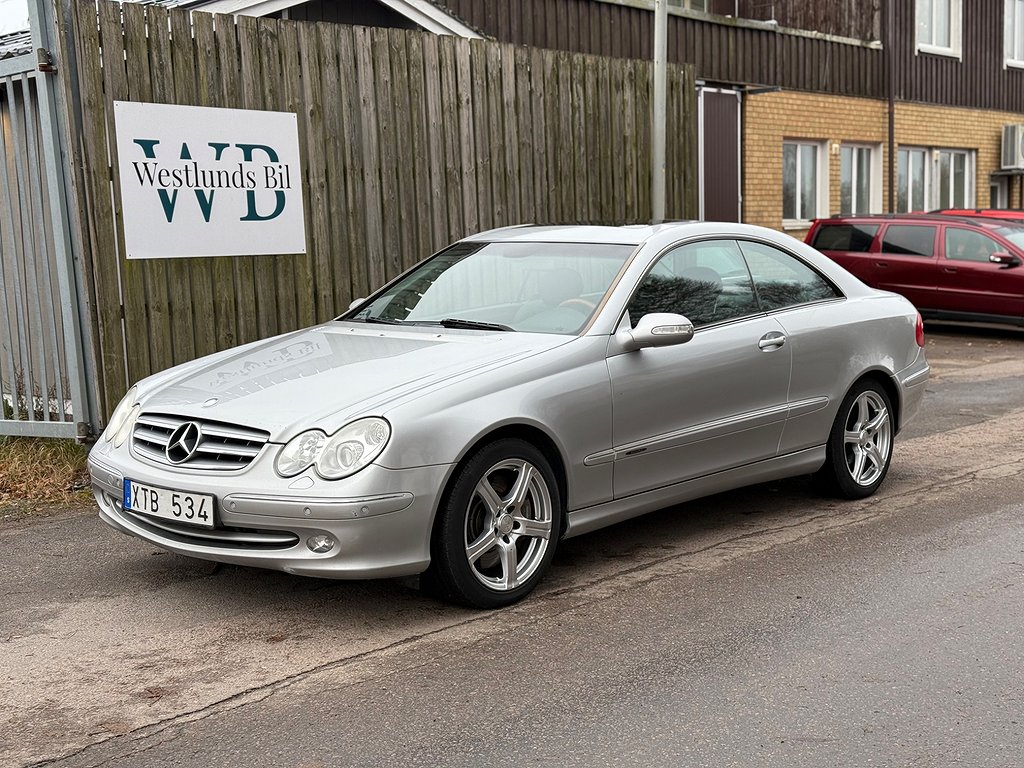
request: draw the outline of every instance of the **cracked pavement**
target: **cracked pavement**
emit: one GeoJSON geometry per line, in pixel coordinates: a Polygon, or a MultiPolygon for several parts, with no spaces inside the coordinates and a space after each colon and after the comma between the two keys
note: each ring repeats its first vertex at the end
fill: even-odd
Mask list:
{"type": "Polygon", "coordinates": [[[1024,532],[1017,523],[1024,508],[1024,332],[929,326],[929,356],[935,370],[922,412],[897,439],[893,467],[879,494],[860,503],[823,499],[805,478],[761,485],[669,509],[561,544],[553,569],[533,597],[511,609],[485,614],[440,604],[416,592],[414,580],[335,583],[187,560],[110,531],[89,508],[0,530],[5,563],[0,606],[0,762],[5,766],[263,766],[551,764],[926,765],[1016,766],[1023,751],[1024,532]]]}

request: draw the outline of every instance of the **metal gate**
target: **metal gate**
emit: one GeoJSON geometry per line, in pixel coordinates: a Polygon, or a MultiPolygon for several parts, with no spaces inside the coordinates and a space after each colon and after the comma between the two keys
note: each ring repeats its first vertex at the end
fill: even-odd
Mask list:
{"type": "Polygon", "coordinates": [[[72,253],[72,232],[68,209],[66,170],[62,155],[58,84],[48,57],[54,33],[53,6],[44,0],[29,0],[33,52],[0,60],[0,410],[0,434],[84,438],[89,432],[82,335],[72,253]]]}

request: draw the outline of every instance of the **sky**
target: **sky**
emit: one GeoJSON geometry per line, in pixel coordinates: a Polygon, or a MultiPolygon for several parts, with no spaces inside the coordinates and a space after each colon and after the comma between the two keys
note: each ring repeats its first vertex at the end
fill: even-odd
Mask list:
{"type": "Polygon", "coordinates": [[[0,0],[0,35],[24,30],[29,28],[28,19],[28,0],[0,0]]]}

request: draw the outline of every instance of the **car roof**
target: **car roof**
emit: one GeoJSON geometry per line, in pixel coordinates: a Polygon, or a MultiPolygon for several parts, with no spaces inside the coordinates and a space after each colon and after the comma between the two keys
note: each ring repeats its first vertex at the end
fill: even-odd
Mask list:
{"type": "Polygon", "coordinates": [[[499,228],[481,232],[465,238],[466,241],[509,242],[549,242],[639,245],[655,235],[669,231],[685,231],[699,222],[673,222],[655,225],[632,225],[614,226],[580,225],[547,226],[525,225],[499,228]]]}
{"type": "Polygon", "coordinates": [[[937,223],[954,223],[982,229],[993,230],[1008,228],[1020,228],[1024,225],[1019,221],[1008,219],[999,219],[990,217],[960,216],[950,214],[928,213],[902,213],[900,214],[875,214],[837,215],[816,220],[821,224],[852,223],[858,222],[937,223]]]}

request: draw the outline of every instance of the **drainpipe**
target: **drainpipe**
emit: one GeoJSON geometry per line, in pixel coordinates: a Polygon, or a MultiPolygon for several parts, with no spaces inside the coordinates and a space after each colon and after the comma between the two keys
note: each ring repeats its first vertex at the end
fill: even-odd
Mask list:
{"type": "Polygon", "coordinates": [[[666,162],[666,98],[667,94],[666,79],[667,35],[667,0],[655,0],[654,38],[652,128],[651,133],[652,138],[651,157],[652,170],[651,177],[652,182],[651,195],[652,215],[651,222],[655,224],[662,223],[665,218],[666,162]]]}

